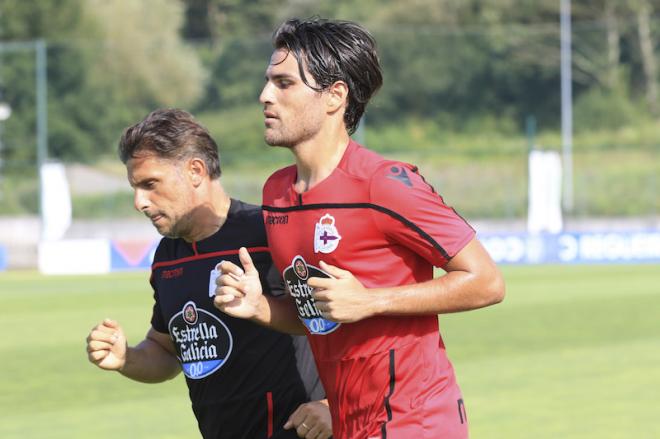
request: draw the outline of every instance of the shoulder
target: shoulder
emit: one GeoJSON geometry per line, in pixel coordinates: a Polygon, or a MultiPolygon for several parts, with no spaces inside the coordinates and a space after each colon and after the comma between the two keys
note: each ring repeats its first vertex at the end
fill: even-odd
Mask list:
{"type": "Polygon", "coordinates": [[[231,202],[232,203],[230,212],[230,216],[240,220],[252,222],[256,221],[260,221],[262,216],[262,210],[260,206],[259,206],[236,199],[232,199],[231,202]]]}
{"type": "Polygon", "coordinates": [[[156,249],[154,254],[153,263],[161,262],[170,260],[176,258],[176,253],[177,243],[178,239],[163,237],[160,241],[156,249]]]}
{"type": "Polygon", "coordinates": [[[296,165],[291,165],[284,168],[278,170],[273,173],[266,181],[264,185],[264,191],[268,188],[276,189],[283,186],[286,187],[292,182],[296,175],[296,165]]]}
{"type": "Polygon", "coordinates": [[[355,142],[351,141],[348,148],[348,153],[342,161],[339,166],[344,173],[360,179],[370,179],[374,172],[381,167],[384,163],[389,161],[376,152],[366,148],[355,142]]]}
{"type": "Polygon", "coordinates": [[[265,242],[265,229],[263,219],[262,210],[260,206],[255,205],[236,199],[232,199],[230,210],[226,223],[217,233],[224,243],[237,241],[237,245],[244,245],[265,242]]]}
{"type": "Polygon", "coordinates": [[[411,192],[419,191],[436,193],[433,187],[419,174],[417,166],[397,160],[386,160],[384,159],[374,166],[370,175],[370,192],[371,196],[377,199],[384,197],[405,198],[411,192]]]}

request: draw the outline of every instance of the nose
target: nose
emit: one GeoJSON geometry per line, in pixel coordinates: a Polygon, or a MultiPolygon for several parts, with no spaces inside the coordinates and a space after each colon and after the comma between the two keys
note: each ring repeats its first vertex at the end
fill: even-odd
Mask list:
{"type": "Polygon", "coordinates": [[[145,211],[150,205],[150,203],[146,192],[138,188],[134,189],[134,205],[135,209],[141,212],[145,211]]]}
{"type": "Polygon", "coordinates": [[[272,90],[273,84],[269,81],[267,81],[264,86],[259,97],[259,99],[260,103],[266,105],[264,104],[272,103],[272,90]]]}

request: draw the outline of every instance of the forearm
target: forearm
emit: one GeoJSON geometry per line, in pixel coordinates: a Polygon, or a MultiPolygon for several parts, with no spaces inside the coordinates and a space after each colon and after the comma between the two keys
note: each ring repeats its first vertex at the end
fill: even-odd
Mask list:
{"type": "Polygon", "coordinates": [[[292,298],[288,295],[276,297],[268,296],[263,295],[260,302],[259,311],[251,320],[256,323],[284,333],[299,335],[304,335],[305,331],[304,326],[298,316],[296,308],[292,298]]]}
{"type": "Polygon", "coordinates": [[[503,286],[500,277],[494,273],[489,276],[479,275],[463,271],[451,271],[440,277],[422,283],[386,288],[375,288],[368,291],[370,298],[373,298],[372,309],[373,315],[401,315],[440,314],[464,311],[485,307],[500,302],[503,297],[503,286]]]}
{"type": "Polygon", "coordinates": [[[165,381],[173,378],[182,370],[176,356],[151,339],[147,338],[134,347],[128,347],[126,354],[126,359],[124,365],[118,370],[121,374],[136,381],[147,383],[156,383],[165,381]]]}

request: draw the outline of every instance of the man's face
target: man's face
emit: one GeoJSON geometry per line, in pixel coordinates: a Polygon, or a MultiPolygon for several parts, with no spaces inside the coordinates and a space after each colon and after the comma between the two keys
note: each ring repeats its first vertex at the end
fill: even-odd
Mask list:
{"type": "Polygon", "coordinates": [[[152,154],[143,154],[130,159],[126,163],[129,182],[134,190],[134,207],[151,219],[153,225],[161,235],[172,238],[184,237],[189,229],[188,218],[193,206],[192,199],[192,186],[184,171],[184,164],[156,157],[152,154]]]}
{"type": "MultiPolygon", "coordinates": [[[[264,105],[265,127],[264,137],[267,144],[274,146],[293,147],[314,137],[319,131],[326,116],[323,97],[323,93],[317,92],[305,84],[300,76],[298,64],[294,55],[285,50],[280,49],[273,52],[266,73],[266,82],[260,96],[260,102],[264,105]]],[[[306,78],[311,85],[315,86],[312,76],[305,70],[306,78]]]]}

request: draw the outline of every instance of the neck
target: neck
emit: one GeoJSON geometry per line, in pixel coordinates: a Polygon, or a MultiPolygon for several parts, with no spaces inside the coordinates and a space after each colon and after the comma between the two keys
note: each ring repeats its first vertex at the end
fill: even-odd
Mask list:
{"type": "Polygon", "coordinates": [[[297,146],[292,149],[296,159],[297,175],[296,190],[300,193],[307,191],[329,176],[339,164],[348,146],[350,139],[347,132],[343,131],[340,135],[324,137],[297,146]]]}
{"type": "Polygon", "coordinates": [[[219,180],[212,180],[208,188],[200,194],[203,201],[197,204],[197,205],[190,214],[190,233],[181,237],[186,241],[190,242],[202,240],[216,233],[223,225],[226,220],[231,202],[230,198],[224,190],[219,180]]]}

